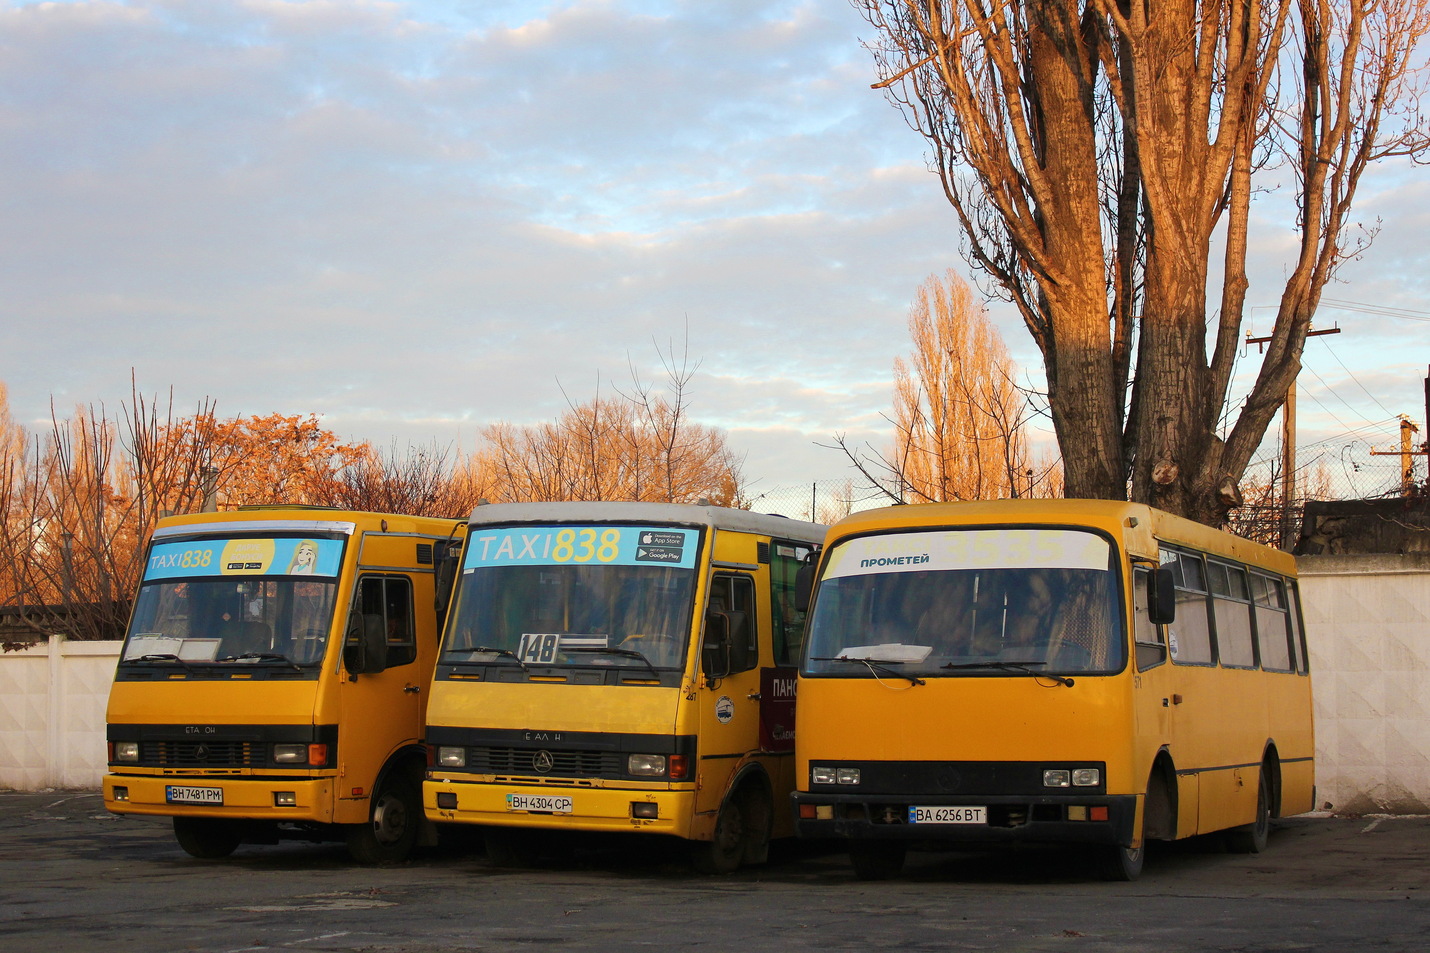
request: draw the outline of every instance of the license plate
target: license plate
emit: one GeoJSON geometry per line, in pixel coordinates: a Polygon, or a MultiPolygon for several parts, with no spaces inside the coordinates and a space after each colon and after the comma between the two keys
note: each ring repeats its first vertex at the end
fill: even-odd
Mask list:
{"type": "Polygon", "coordinates": [[[202,804],[223,805],[223,789],[218,787],[198,787],[174,785],[166,785],[166,802],[171,803],[202,804]]]}
{"type": "Polygon", "coordinates": [[[908,810],[908,822],[914,824],[986,824],[986,808],[981,806],[911,806],[908,810]]]}
{"type": "Polygon", "coordinates": [[[559,814],[568,814],[572,812],[573,806],[572,798],[563,796],[507,794],[507,810],[514,811],[559,814]]]}

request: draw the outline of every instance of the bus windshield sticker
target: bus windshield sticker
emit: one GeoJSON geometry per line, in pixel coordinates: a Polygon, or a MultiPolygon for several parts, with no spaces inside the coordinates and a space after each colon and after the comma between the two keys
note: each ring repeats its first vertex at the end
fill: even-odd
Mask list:
{"type": "Polygon", "coordinates": [[[156,543],[152,546],[144,575],[146,581],[172,578],[235,575],[299,575],[335,577],[341,565],[343,541],[330,539],[262,538],[249,537],[211,540],[190,540],[156,543]]]}
{"type": "Polygon", "coordinates": [[[596,651],[606,649],[609,644],[609,636],[604,634],[576,633],[522,633],[516,655],[521,662],[537,664],[552,664],[568,660],[561,653],[573,650],[596,651]]]}
{"type": "Polygon", "coordinates": [[[667,527],[601,525],[567,525],[486,529],[474,532],[467,547],[464,569],[507,566],[605,565],[620,566],[658,565],[679,568],[695,568],[699,531],[667,527]]]}
{"type": "Polygon", "coordinates": [[[911,533],[894,533],[850,539],[838,545],[830,554],[824,573],[825,578],[916,571],[982,569],[1030,568],[1107,570],[1109,558],[1109,542],[1093,533],[1058,529],[978,529],[911,533]]]}

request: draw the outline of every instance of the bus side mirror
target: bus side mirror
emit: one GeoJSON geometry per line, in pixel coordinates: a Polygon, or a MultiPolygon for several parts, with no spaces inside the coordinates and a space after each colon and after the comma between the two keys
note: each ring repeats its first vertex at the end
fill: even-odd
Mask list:
{"type": "Polygon", "coordinates": [[[1170,567],[1158,567],[1149,574],[1148,609],[1148,618],[1153,624],[1162,625],[1172,623],[1175,619],[1176,600],[1175,591],[1175,578],[1170,567]]]}
{"type": "Polygon", "coordinates": [[[367,674],[378,674],[386,669],[387,641],[385,626],[380,615],[353,612],[350,616],[344,647],[344,665],[350,675],[367,674]]]}
{"type": "Polygon", "coordinates": [[[803,613],[807,612],[810,605],[815,575],[814,553],[806,561],[801,564],[796,573],[794,591],[794,606],[797,611],[803,613]]]}
{"type": "Polygon", "coordinates": [[[701,651],[702,672],[706,679],[712,680],[727,676],[730,671],[730,659],[731,629],[729,617],[724,611],[711,610],[707,613],[704,639],[701,651]]]}
{"type": "Polygon", "coordinates": [[[449,539],[437,542],[434,546],[434,555],[435,607],[439,632],[444,622],[454,589],[461,557],[461,540],[449,539]]]}

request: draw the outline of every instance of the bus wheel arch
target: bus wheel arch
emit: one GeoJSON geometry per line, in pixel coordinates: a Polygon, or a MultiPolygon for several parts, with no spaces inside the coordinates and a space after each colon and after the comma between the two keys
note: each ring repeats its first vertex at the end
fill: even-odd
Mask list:
{"type": "Polygon", "coordinates": [[[1224,835],[1226,848],[1236,853],[1259,854],[1268,846],[1271,817],[1280,816],[1280,785],[1279,758],[1273,742],[1268,744],[1257,772],[1256,805],[1253,820],[1247,824],[1227,830],[1224,835]]]}
{"type": "Polygon", "coordinates": [[[1164,747],[1158,752],[1148,779],[1143,809],[1143,842],[1150,839],[1170,841],[1176,839],[1178,827],[1178,791],[1175,766],[1169,751],[1164,747]]]}
{"type": "Polygon", "coordinates": [[[360,864],[374,866],[398,863],[407,859],[418,844],[426,824],[421,797],[421,785],[425,767],[425,755],[420,750],[408,748],[395,755],[379,774],[370,795],[368,821],[349,826],[346,837],[346,843],[350,854],[360,864]]]}
{"type": "Polygon", "coordinates": [[[773,786],[763,767],[757,764],[748,765],[736,774],[720,805],[711,839],[707,841],[697,841],[692,844],[692,861],[699,872],[713,874],[730,873],[742,865],[762,864],[767,860],[771,833],[773,829],[773,786]]]}

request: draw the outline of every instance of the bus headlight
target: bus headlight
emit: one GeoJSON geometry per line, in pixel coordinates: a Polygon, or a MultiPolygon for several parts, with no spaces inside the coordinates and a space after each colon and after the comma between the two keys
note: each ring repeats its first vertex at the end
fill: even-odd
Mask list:
{"type": "Polygon", "coordinates": [[[444,767],[466,767],[466,748],[459,746],[438,746],[437,751],[437,763],[444,767]]]}
{"type": "Polygon", "coordinates": [[[849,767],[811,766],[811,783],[819,784],[859,785],[861,781],[861,772],[859,768],[849,767]]]}
{"type": "Polygon", "coordinates": [[[667,764],[665,755],[639,754],[630,754],[627,761],[627,772],[634,776],[665,777],[667,769],[667,764]]]}
{"type": "Polygon", "coordinates": [[[1045,787],[1065,788],[1070,787],[1095,787],[1101,785],[1101,770],[1094,766],[1074,769],[1044,769],[1043,774],[1043,783],[1045,787]]]}
{"type": "Polygon", "coordinates": [[[138,762],[139,758],[139,742],[115,742],[113,745],[113,755],[112,760],[118,762],[138,762]]]}
{"type": "Polygon", "coordinates": [[[273,750],[273,758],[275,763],[290,764],[303,764],[307,762],[308,750],[308,744],[275,744],[273,750]]]}

